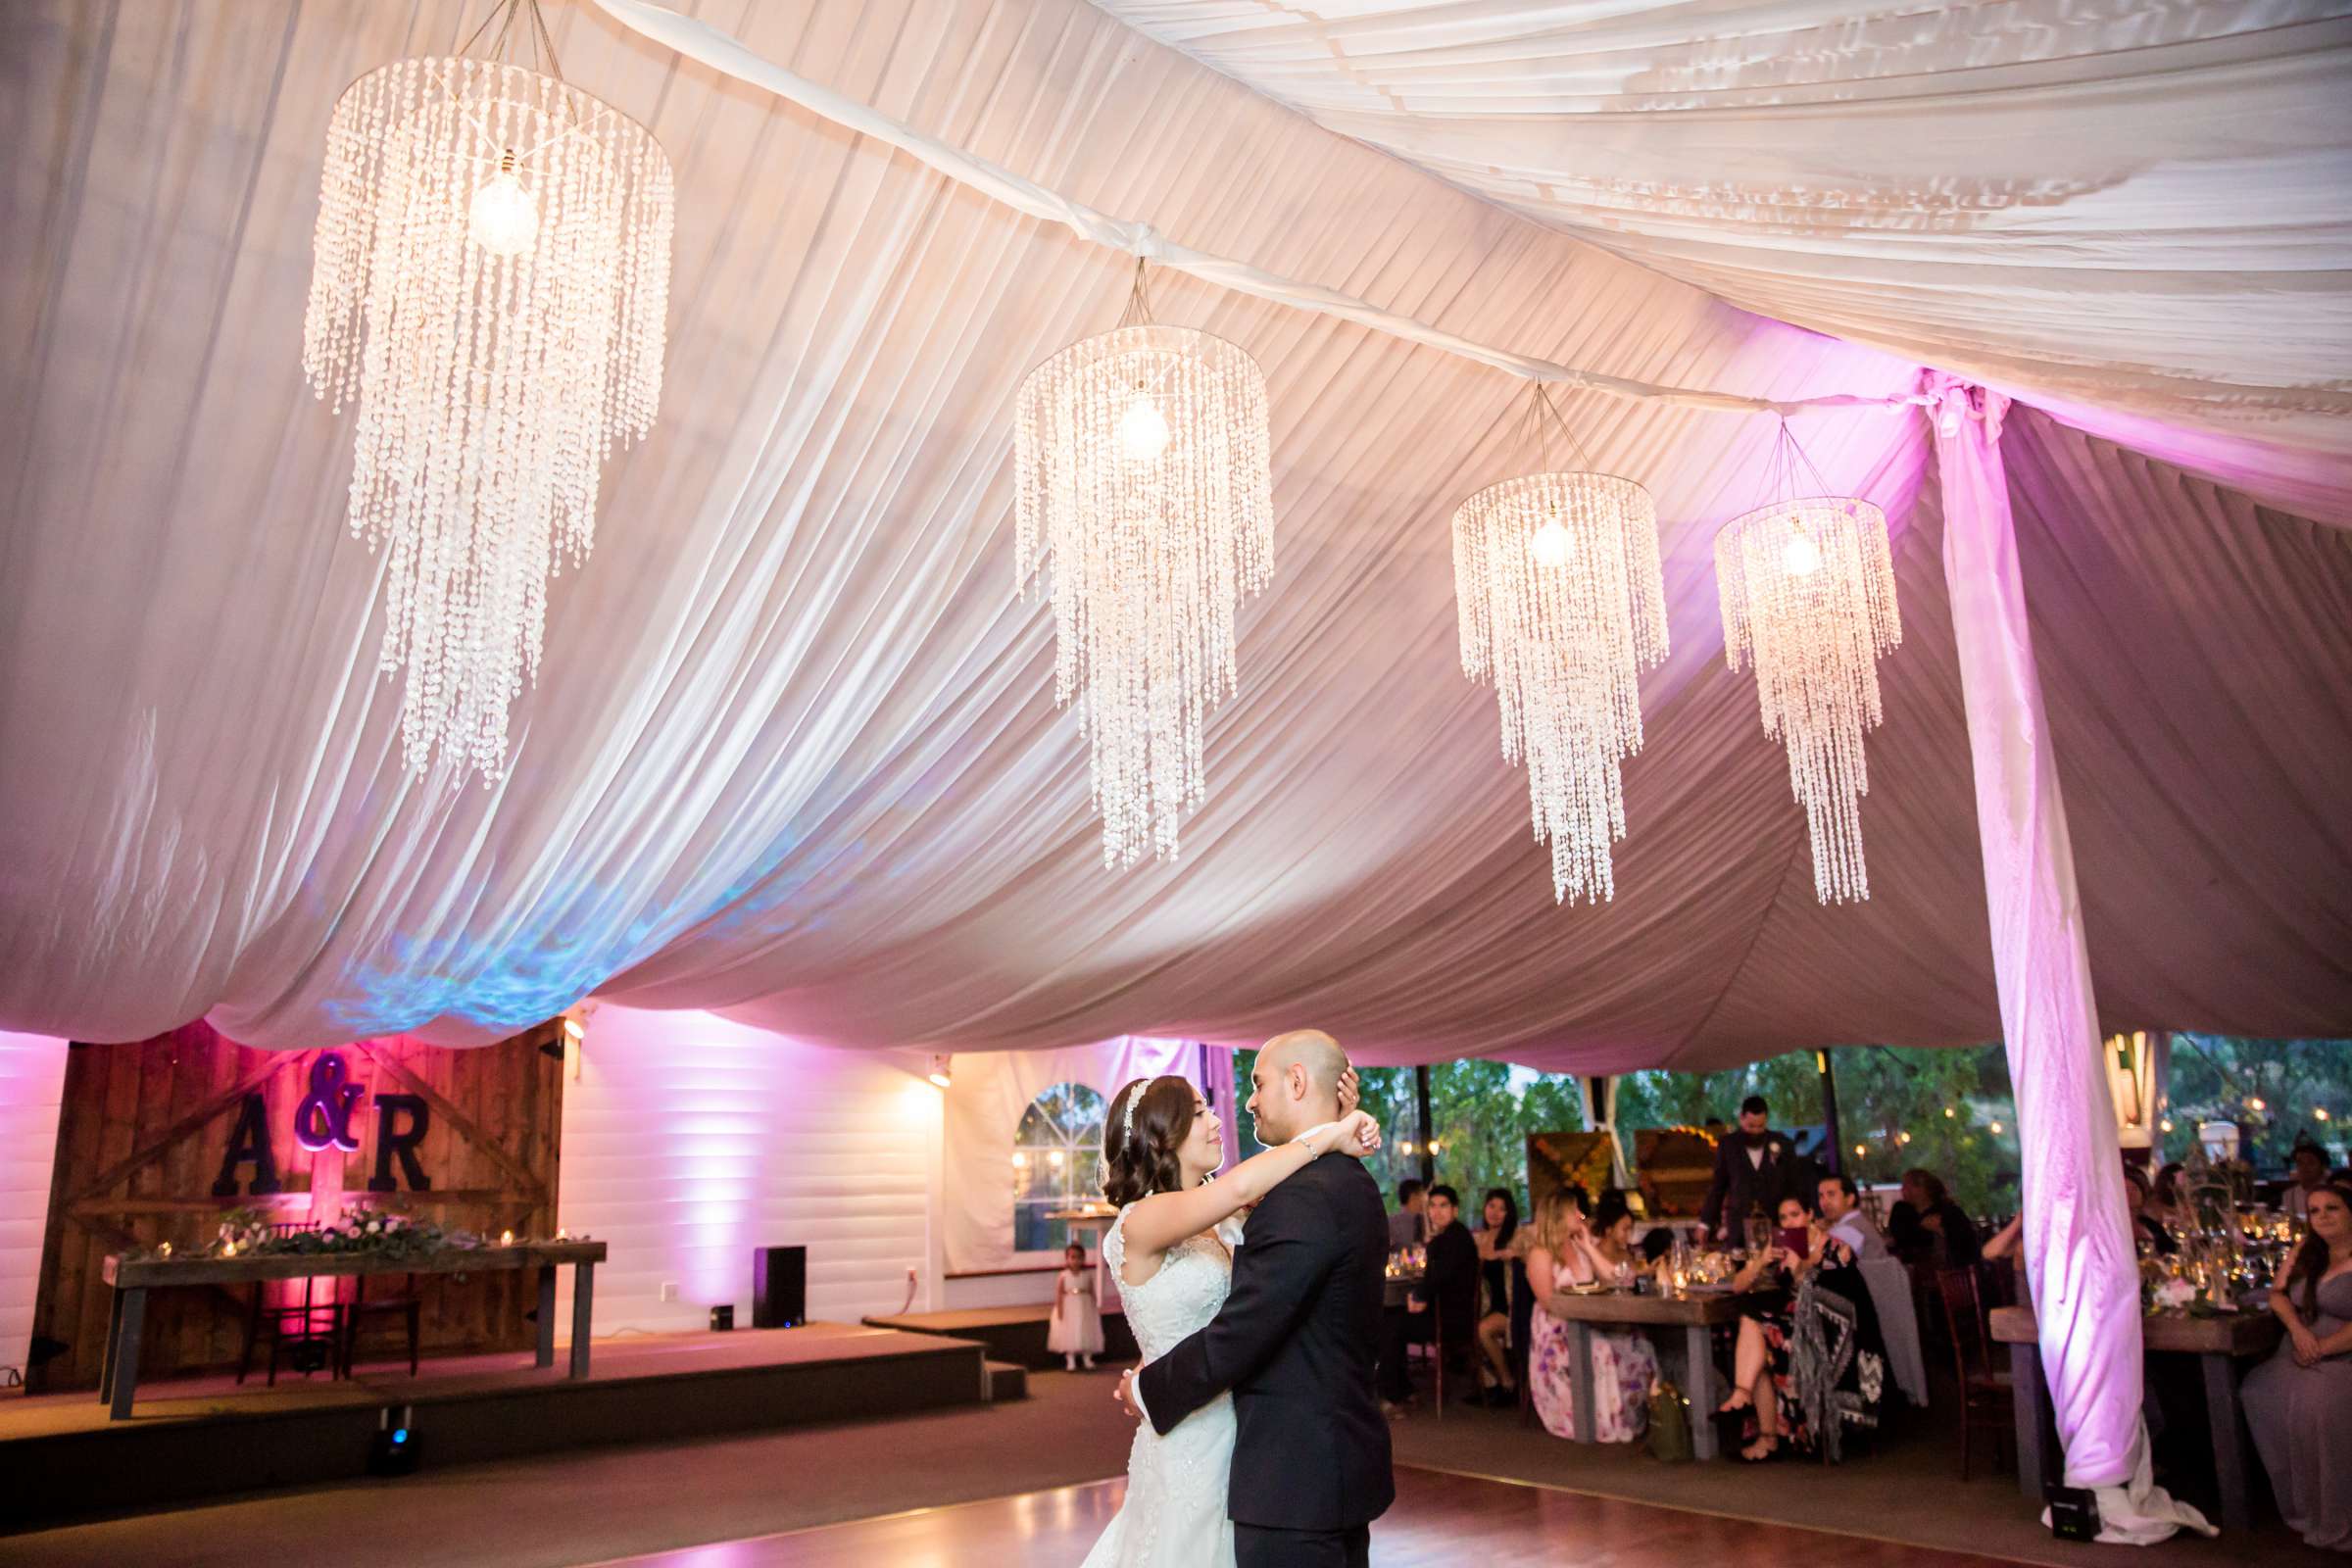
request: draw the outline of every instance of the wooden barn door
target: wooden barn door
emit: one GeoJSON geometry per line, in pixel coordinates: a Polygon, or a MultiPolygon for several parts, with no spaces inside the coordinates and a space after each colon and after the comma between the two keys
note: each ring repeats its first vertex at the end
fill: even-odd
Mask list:
{"type": "MultiPolygon", "coordinates": [[[[96,1388],[109,1301],[100,1267],[107,1253],[171,1242],[177,1250],[208,1246],[223,1212],[251,1206],[281,1222],[333,1221],[354,1210],[380,1206],[485,1235],[551,1235],[555,1227],[563,1074],[561,1023],[554,1021],[489,1048],[448,1051],[399,1039],[365,1041],[316,1052],[267,1053],[236,1046],[201,1022],[139,1043],[74,1046],[69,1054],[33,1334],[65,1346],[30,1377],[34,1390],[96,1388]],[[314,1139],[338,1131],[357,1148],[308,1149],[296,1129],[315,1094],[306,1123],[314,1139]]],[[[422,1353],[445,1355],[530,1348],[535,1292],[521,1274],[420,1277],[422,1353]]],[[[244,1295],[193,1289],[157,1292],[148,1303],[143,1377],[233,1370],[244,1332],[244,1295]]],[[[378,1324],[360,1353],[406,1351],[400,1334],[378,1324]]]]}

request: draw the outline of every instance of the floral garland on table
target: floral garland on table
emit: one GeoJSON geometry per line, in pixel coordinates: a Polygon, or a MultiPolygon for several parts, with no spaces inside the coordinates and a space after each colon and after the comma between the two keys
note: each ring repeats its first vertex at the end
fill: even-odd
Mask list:
{"type": "MultiPolygon", "coordinates": [[[[269,1210],[245,1206],[223,1214],[214,1241],[194,1256],[364,1255],[403,1258],[450,1250],[477,1250],[488,1245],[478,1234],[463,1230],[448,1230],[437,1223],[387,1210],[358,1210],[348,1214],[340,1224],[279,1234],[269,1210]]],[[[142,1250],[136,1256],[145,1259],[169,1258],[173,1254],[168,1244],[142,1250]]]]}

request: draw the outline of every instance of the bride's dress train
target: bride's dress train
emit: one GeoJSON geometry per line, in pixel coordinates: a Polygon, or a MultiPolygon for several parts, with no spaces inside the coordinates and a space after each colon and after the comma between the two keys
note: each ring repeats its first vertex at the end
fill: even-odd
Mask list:
{"type": "MultiPolygon", "coordinates": [[[[1236,1546],[1226,1505],[1237,1428],[1230,1394],[1221,1394],[1161,1438],[1148,1422],[1139,1423],[1130,1455],[1128,1487],[1122,1506],[1085,1560],[1084,1568],[1234,1568],[1236,1546]]],[[[1212,1320],[1225,1301],[1231,1286],[1231,1240],[1240,1233],[1230,1222],[1220,1235],[1197,1235],[1168,1250],[1157,1273],[1141,1287],[1124,1284],[1123,1213],[1102,1243],[1104,1261],[1119,1285],[1128,1321],[1146,1361],[1154,1360],[1212,1320]]]]}

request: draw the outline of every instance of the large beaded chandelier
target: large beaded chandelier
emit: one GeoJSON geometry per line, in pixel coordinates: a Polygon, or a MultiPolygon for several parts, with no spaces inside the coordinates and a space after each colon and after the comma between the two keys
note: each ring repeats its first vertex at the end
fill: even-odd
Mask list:
{"type": "Polygon", "coordinates": [[[1869,791],[1863,734],[1884,718],[1875,662],[1902,640],[1886,521],[1882,510],[1866,499],[1821,494],[1830,488],[1803,456],[1784,422],[1773,458],[1767,492],[1781,498],[1739,516],[1717,535],[1715,553],[1727,662],[1737,672],[1744,660],[1755,667],[1764,729],[1786,744],[1793,793],[1805,808],[1818,899],[1824,904],[1866,900],[1869,895],[1858,802],[1869,791]]]}
{"type": "Polygon", "coordinates": [[[1535,838],[1550,845],[1555,900],[1613,901],[1612,846],[1627,831],[1620,763],[1643,742],[1637,682],[1641,668],[1662,662],[1669,646],[1654,503],[1646,490],[1632,481],[1592,471],[1552,471],[1548,454],[1550,432],[1566,426],[1540,383],[1531,389],[1528,434],[1542,455],[1544,470],[1496,483],[1473,495],[1455,514],[1452,525],[1462,665],[1472,680],[1491,680],[1497,694],[1503,758],[1527,765],[1535,838]]]}
{"type": "Polygon", "coordinates": [[[1266,383],[1259,366],[1238,346],[1203,332],[1152,320],[1140,263],[1128,308],[1118,327],[1064,348],[1027,376],[1018,395],[1016,583],[1030,583],[1051,560],[1055,625],[1057,705],[1081,699],[1081,726],[1091,745],[1092,797],[1102,816],[1104,866],[1129,867],[1149,855],[1175,857],[1181,816],[1204,798],[1203,734],[1207,710],[1236,688],[1236,605],[1265,585],[1272,570],[1272,512],[1266,383]]]}
{"type": "Polygon", "coordinates": [[[305,332],[304,370],[319,398],[359,409],[348,514],[351,529],[387,553],[380,668],[406,671],[401,733],[406,763],[421,771],[437,752],[492,781],[506,770],[509,706],[538,671],[549,579],[591,551],[602,460],[651,429],[661,394],[673,215],[672,167],[646,127],[563,80],[536,0],[501,0],[455,57],[399,60],[358,78],[339,99],[329,125],[305,332]],[[485,59],[466,56],[493,21],[502,24],[485,59]],[[504,58],[526,45],[541,74],[504,58]]]}

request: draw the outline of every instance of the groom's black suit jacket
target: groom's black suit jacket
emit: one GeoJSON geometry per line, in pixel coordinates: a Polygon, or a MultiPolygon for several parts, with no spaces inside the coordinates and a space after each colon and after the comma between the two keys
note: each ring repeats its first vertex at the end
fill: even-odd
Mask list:
{"type": "Polygon", "coordinates": [[[1273,1188],[1252,1212],[1236,1257],[1230,1297],[1215,1319],[1141,1371],[1138,1384],[1151,1419],[1162,1436],[1223,1390],[1232,1390],[1238,1428],[1228,1514],[1236,1524],[1312,1531],[1342,1530],[1368,1523],[1386,1510],[1394,1496],[1390,1432],[1375,1397],[1375,1374],[1384,1305],[1387,1217],[1377,1183],[1358,1159],[1331,1152],[1273,1188]]]}

